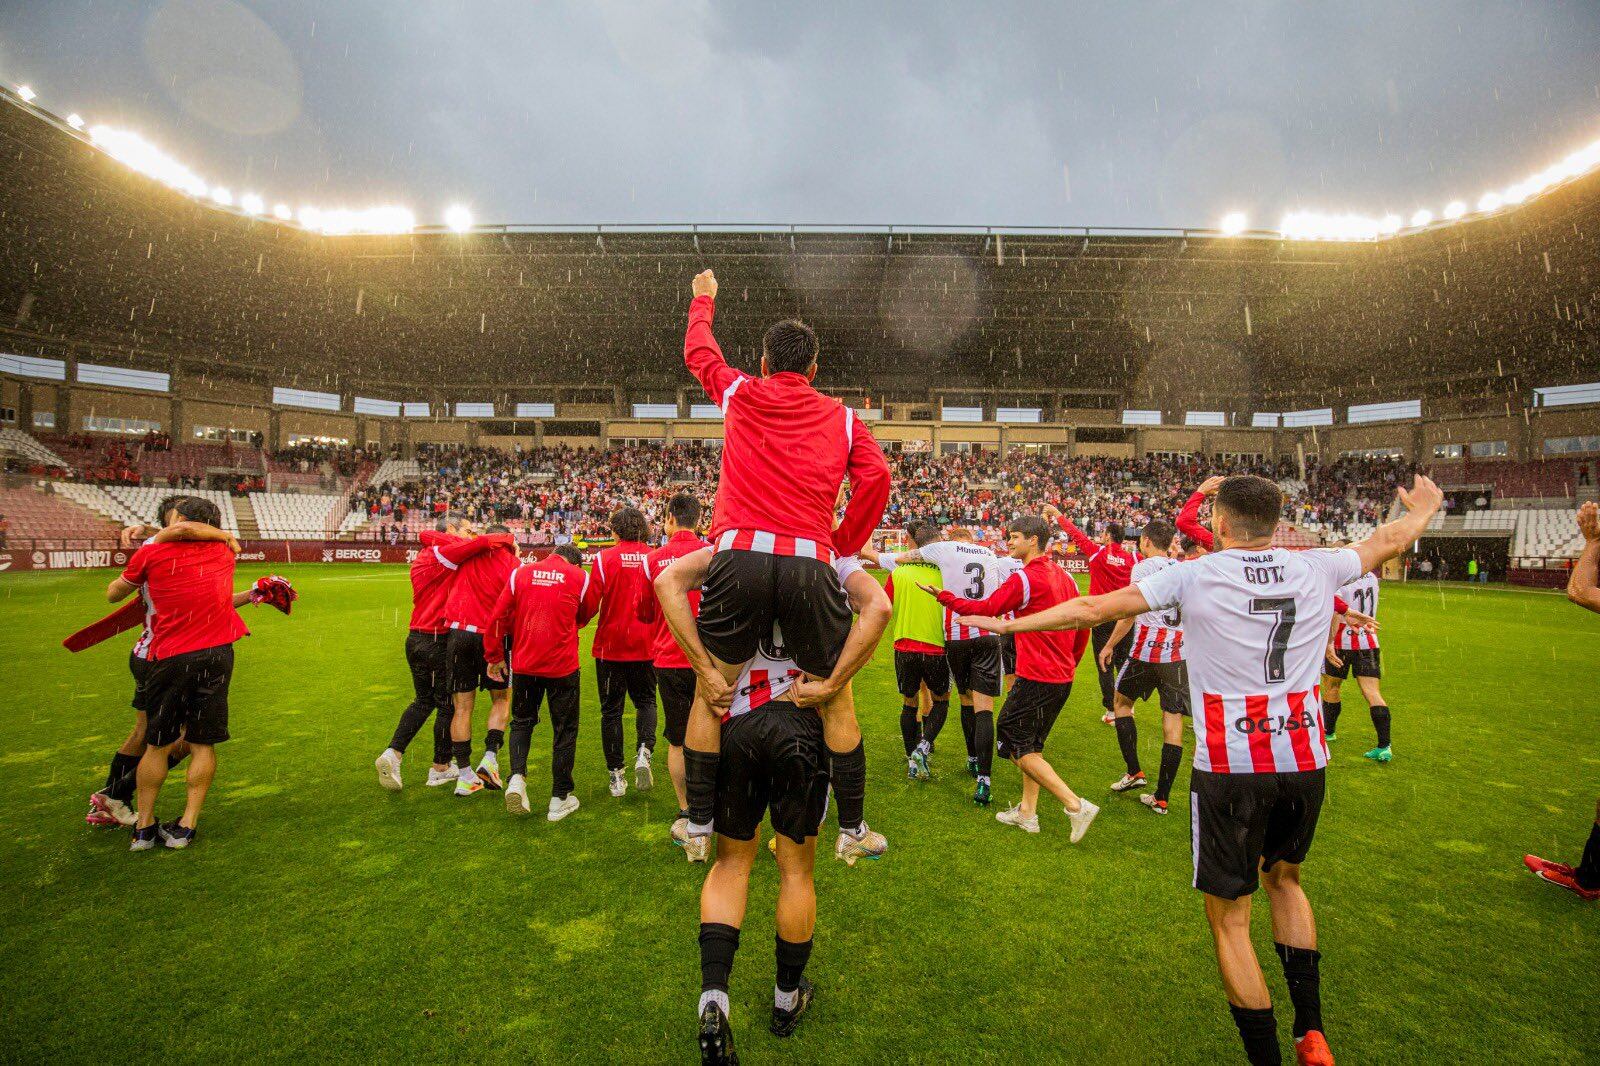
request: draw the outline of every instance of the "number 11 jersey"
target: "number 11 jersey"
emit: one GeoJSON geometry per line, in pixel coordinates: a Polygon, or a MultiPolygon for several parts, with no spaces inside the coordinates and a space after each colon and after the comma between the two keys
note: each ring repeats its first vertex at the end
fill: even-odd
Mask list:
{"type": "Polygon", "coordinates": [[[1327,763],[1319,685],[1335,591],[1362,573],[1359,555],[1350,549],[1292,551],[1278,548],[1234,549],[1168,567],[1135,583],[1152,610],[1181,609],[1196,745],[1193,768],[1217,773],[1261,773],[1309,771],[1327,763]]]}

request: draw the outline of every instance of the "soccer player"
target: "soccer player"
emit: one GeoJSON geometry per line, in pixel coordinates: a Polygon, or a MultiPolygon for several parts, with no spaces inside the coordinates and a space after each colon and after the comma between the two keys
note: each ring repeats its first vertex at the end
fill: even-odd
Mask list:
{"type": "Polygon", "coordinates": [[[622,507],[610,516],[609,524],[618,542],[596,555],[591,574],[601,600],[592,650],[601,712],[601,735],[603,752],[609,775],[609,792],[614,798],[625,795],[627,787],[624,766],[624,700],[631,700],[636,713],[635,787],[645,791],[653,786],[652,756],[656,738],[655,674],[651,663],[654,627],[641,619],[642,604],[654,594],[645,569],[649,524],[642,512],[633,507],[622,507]]]}
{"type": "MultiPolygon", "coordinates": [[[[1586,901],[1600,900],[1600,801],[1596,801],[1596,816],[1578,866],[1574,867],[1530,854],[1524,856],[1525,865],[1543,880],[1571,891],[1586,901]]],[[[1586,502],[1577,510],[1577,525],[1586,543],[1569,576],[1567,596],[1575,605],[1600,614],[1600,510],[1594,502],[1586,502]]]]}
{"type": "MultiPolygon", "coordinates": [[[[884,588],[892,603],[891,630],[897,688],[902,698],[900,721],[909,779],[926,781],[930,776],[928,762],[932,747],[948,715],[950,671],[944,652],[944,611],[935,598],[923,589],[942,587],[942,572],[935,564],[918,559],[904,564],[904,573],[896,557],[884,552],[876,557],[877,564],[891,572],[884,588]],[[919,693],[927,692],[930,703],[925,717],[920,715],[919,693]],[[897,572],[902,577],[898,587],[893,577],[897,572]]],[[[930,522],[916,522],[908,530],[915,545],[930,545],[939,537],[939,529],[930,522]]]]}
{"type": "MultiPolygon", "coordinates": [[[[1076,669],[1088,641],[1084,633],[1029,633],[1017,640],[1017,681],[1008,694],[997,724],[999,754],[1015,763],[1024,778],[1021,803],[997,814],[996,820],[1031,833],[1039,832],[1037,804],[1041,786],[1061,802],[1070,824],[1070,842],[1079,842],[1100,810],[1096,805],[1072,792],[1043,754],[1045,742],[1069,696],[1076,669]]],[[[1008,528],[1009,554],[1024,565],[983,600],[962,598],[949,589],[937,593],[940,604],[959,615],[966,614],[1029,616],[1079,596],[1073,578],[1049,559],[1047,551],[1051,538],[1050,524],[1038,516],[1026,515],[1013,519],[1008,528]]]]}
{"type": "MultiPolygon", "coordinates": [[[[716,856],[702,889],[699,939],[703,988],[697,1006],[702,1063],[737,1063],[729,1022],[728,986],[740,936],[762,820],[770,812],[780,879],[776,907],[776,979],[770,1031],[781,1038],[791,1035],[814,998],[814,988],[803,974],[812,951],[816,916],[814,869],[816,837],[826,810],[831,760],[817,708],[848,702],[852,677],[871,657],[891,614],[886,594],[852,556],[840,556],[834,567],[859,613],[827,678],[809,682],[789,653],[786,634],[776,626],[741,673],[727,710],[719,715],[705,701],[696,701],[692,729],[716,728],[720,755],[710,798],[717,837],[716,856]]],[[[663,612],[699,674],[716,674],[714,661],[697,634],[686,597],[708,562],[699,551],[681,559],[656,580],[663,612]]]]}
{"type": "MultiPolygon", "coordinates": [[[[967,749],[969,773],[976,778],[974,803],[988,807],[992,793],[991,779],[994,742],[993,702],[1000,694],[1005,666],[1000,637],[961,625],[953,611],[943,608],[944,654],[961,700],[961,722],[967,749]]],[[[970,531],[958,526],[948,531],[945,539],[917,540],[918,547],[888,559],[894,565],[928,562],[939,568],[943,588],[957,590],[967,599],[982,600],[997,590],[1011,571],[990,549],[975,542],[970,531]]]]}
{"type": "Polygon", "coordinates": [[[526,790],[527,758],[541,703],[548,697],[553,736],[552,787],[546,820],[559,821],[580,807],[572,779],[579,725],[580,690],[578,633],[599,610],[599,589],[582,567],[582,552],[565,544],[543,559],[525,564],[513,572],[491,610],[489,625],[482,638],[489,675],[499,682],[507,682],[506,645],[510,639],[510,668],[514,675],[510,728],[511,776],[504,795],[507,812],[518,815],[531,813],[526,790]]]}
{"type": "MultiPolygon", "coordinates": [[[[1129,656],[1116,676],[1113,710],[1119,745],[1125,762],[1125,775],[1111,786],[1112,791],[1120,793],[1144,786],[1148,782],[1138,756],[1134,704],[1159,693],[1163,725],[1163,743],[1155,793],[1141,794],[1141,801],[1155,814],[1166,815],[1170,791],[1182,759],[1183,718],[1190,713],[1187,669],[1183,660],[1183,630],[1180,610],[1152,611],[1117,621],[1099,656],[1102,665],[1109,663],[1116,645],[1132,632],[1129,656]]],[[[1133,568],[1130,579],[1136,583],[1177,564],[1169,555],[1175,533],[1172,524],[1160,519],[1148,521],[1139,539],[1141,559],[1133,568]]]]}
{"type": "MultiPolygon", "coordinates": [[[[695,693],[695,674],[660,613],[653,587],[640,600],[640,619],[653,629],[651,648],[654,674],[663,714],[663,730],[668,746],[668,769],[680,810],[670,829],[671,839],[680,846],[688,846],[688,812],[683,749],[688,720],[695,693]]],[[[677,558],[709,546],[696,534],[703,512],[700,502],[692,495],[680,492],[669,499],[662,527],[668,538],[663,546],[649,553],[645,561],[645,576],[652,584],[677,558]]],[[[688,593],[690,609],[697,614],[700,596],[697,588],[688,593]]]]}
{"type": "MultiPolygon", "coordinates": [[[[1322,681],[1322,697],[1328,740],[1334,740],[1342,707],[1341,692],[1342,682],[1353,673],[1367,705],[1376,733],[1377,746],[1363,754],[1365,758],[1382,763],[1392,761],[1390,710],[1380,690],[1381,654],[1375,629],[1353,627],[1337,617],[1332,624],[1322,681]]],[[[1337,591],[1337,597],[1357,610],[1361,616],[1377,619],[1380,584],[1375,574],[1368,572],[1337,591]]]]}
{"type": "MultiPolygon", "coordinates": [[[[113,755],[104,787],[90,796],[85,822],[90,825],[133,827],[137,821],[134,809],[137,767],[146,748],[149,709],[145,681],[151,667],[149,652],[151,637],[150,614],[146,605],[141,633],[130,651],[129,668],[135,684],[132,704],[136,718],[132,731],[113,755]]],[[[180,518],[177,507],[188,496],[176,494],[164,498],[158,503],[154,525],[126,526],[121,532],[122,547],[133,548],[134,542],[219,541],[228,544],[231,550],[237,552],[239,543],[232,535],[217,527],[180,518]]],[[[188,753],[187,744],[181,741],[174,745],[169,757],[169,769],[180,764],[188,753]]],[[[259,602],[257,589],[233,593],[233,603],[236,608],[250,602],[259,602]]]]}
{"type": "Polygon", "coordinates": [[[414,687],[414,698],[401,715],[390,743],[375,761],[380,786],[396,792],[402,789],[401,762],[406,748],[431,715],[435,715],[433,760],[426,784],[433,788],[458,780],[459,772],[452,760],[451,726],[455,708],[447,652],[450,630],[444,611],[456,576],[463,564],[497,547],[514,549],[514,542],[509,532],[477,537],[471,522],[461,512],[449,512],[435,521],[435,529],[422,532],[422,547],[410,566],[413,605],[404,652],[414,687]]]}
{"type": "MultiPolygon", "coordinates": [[[[1098,540],[1092,539],[1054,506],[1047,504],[1043,509],[1044,519],[1056,521],[1086,560],[1090,577],[1090,596],[1103,595],[1127,586],[1134,566],[1141,558],[1138,552],[1128,550],[1124,544],[1125,530],[1120,522],[1108,522],[1098,540]]],[[[1130,643],[1126,636],[1120,644],[1109,642],[1113,626],[1106,624],[1094,630],[1092,637],[1104,714],[1102,720],[1109,725],[1114,723],[1114,690],[1116,673],[1128,656],[1130,643]],[[1113,649],[1113,656],[1103,662],[1100,652],[1109,644],[1113,649]]]]}
{"type": "Polygon", "coordinates": [[[457,769],[456,796],[470,796],[486,787],[497,790],[503,788],[497,758],[510,716],[510,694],[506,683],[489,675],[481,635],[487,629],[494,604],[520,560],[508,528],[502,524],[489,525],[487,533],[505,535],[489,549],[459,564],[445,600],[444,616],[449,633],[446,649],[446,665],[454,707],[451,723],[452,754],[457,769]],[[482,689],[490,693],[491,705],[487,725],[485,754],[476,772],[471,765],[471,730],[476,691],[482,689]]]}
{"type": "Polygon", "coordinates": [[[1250,938],[1251,896],[1265,882],[1276,944],[1293,1005],[1296,1059],[1302,1064],[1333,1063],[1323,1031],[1315,918],[1299,879],[1323,803],[1327,754],[1318,685],[1335,590],[1401,553],[1422,534],[1443,500],[1437,485],[1422,475],[1396,494],[1409,511],[1352,548],[1299,552],[1270,546],[1283,505],[1280,489],[1266,478],[1244,475],[1225,478],[1216,489],[1211,523],[1221,550],[1194,562],[1165,568],[1141,582],[1105,596],[1083,598],[1013,621],[970,617],[962,621],[992,630],[1080,629],[1156,610],[1181,609],[1196,742],[1191,788],[1195,887],[1203,892],[1223,984],[1250,1063],[1280,1063],[1278,1035],[1268,989],[1250,938]]]}
{"type": "MultiPolygon", "coordinates": [[[[890,491],[889,469],[880,447],[856,412],[813,389],[820,346],[811,328],[788,319],[769,327],[763,338],[760,377],[753,377],[728,366],[712,332],[717,281],[709,269],[694,277],[684,352],[685,365],[724,414],[724,444],[710,538],[716,549],[704,586],[697,628],[716,669],[697,673],[697,689],[712,708],[726,708],[739,673],[777,626],[786,636],[786,649],[810,678],[829,678],[851,629],[851,616],[832,562],[862,549],[883,515],[890,491]],[[852,494],[836,529],[834,519],[837,497],[847,480],[852,494]]],[[[848,751],[833,747],[836,735],[859,735],[854,712],[825,707],[834,791],[842,810],[861,811],[867,770],[860,742],[848,751]]],[[[719,758],[685,738],[686,789],[692,802],[697,789],[708,790],[719,758]]]]}
{"type": "MultiPolygon", "coordinates": [[[[233,667],[233,643],[249,633],[234,607],[234,553],[226,542],[212,541],[156,543],[141,546],[107,588],[108,601],[118,603],[141,589],[150,616],[149,669],[141,686],[148,717],[147,745],[137,768],[137,817],[130,850],[145,851],[159,844],[182,850],[195,840],[197,823],[216,768],[215,745],[228,740],[228,690],[233,667]],[[179,818],[162,825],[155,817],[156,799],[169,770],[169,755],[181,739],[190,749],[185,810],[179,818]]],[[[221,529],[221,513],[214,503],[198,497],[184,497],[174,509],[179,517],[221,529]]]]}

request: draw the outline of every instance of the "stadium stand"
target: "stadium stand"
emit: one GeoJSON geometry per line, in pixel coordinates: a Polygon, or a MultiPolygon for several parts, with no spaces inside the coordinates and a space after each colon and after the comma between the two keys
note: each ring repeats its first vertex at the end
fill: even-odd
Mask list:
{"type": "Polygon", "coordinates": [[[8,524],[4,547],[11,549],[59,547],[74,543],[103,542],[115,539],[120,523],[110,522],[79,503],[70,495],[49,493],[30,488],[20,489],[0,488],[0,515],[8,524]]]}
{"type": "Polygon", "coordinates": [[[249,498],[262,536],[271,539],[306,540],[319,540],[328,538],[330,526],[330,516],[345,498],[335,495],[300,493],[250,493],[249,498]]]}
{"type": "Polygon", "coordinates": [[[2,427],[0,431],[0,453],[18,457],[24,467],[36,467],[42,470],[68,470],[72,467],[64,458],[25,432],[9,427],[2,427]]]}

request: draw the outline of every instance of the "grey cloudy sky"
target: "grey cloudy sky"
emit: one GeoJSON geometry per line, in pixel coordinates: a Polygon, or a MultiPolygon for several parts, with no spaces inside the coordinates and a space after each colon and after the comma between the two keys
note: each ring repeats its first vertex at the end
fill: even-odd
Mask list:
{"type": "Polygon", "coordinates": [[[525,0],[0,0],[0,79],[33,84],[47,108],[134,127],[216,183],[298,205],[351,206],[398,200],[431,222],[459,198],[484,222],[754,221],[924,224],[1205,226],[1235,207],[1268,226],[1290,207],[1409,212],[1507,185],[1600,134],[1600,4],[1593,0],[1406,4],[1402,0],[1014,3],[529,2],[525,0]]]}

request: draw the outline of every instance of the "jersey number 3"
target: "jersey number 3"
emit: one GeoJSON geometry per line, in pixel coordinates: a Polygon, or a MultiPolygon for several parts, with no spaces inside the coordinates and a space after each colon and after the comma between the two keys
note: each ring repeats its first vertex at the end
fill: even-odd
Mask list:
{"type": "Polygon", "coordinates": [[[973,580],[965,592],[963,598],[976,600],[985,598],[984,568],[981,563],[974,562],[968,564],[963,568],[965,573],[973,580]]]}
{"type": "Polygon", "coordinates": [[[1285,679],[1285,660],[1286,652],[1296,620],[1295,602],[1292,598],[1255,598],[1250,601],[1250,613],[1275,616],[1269,638],[1268,648],[1264,661],[1264,674],[1266,683],[1282,683],[1285,679]]]}

